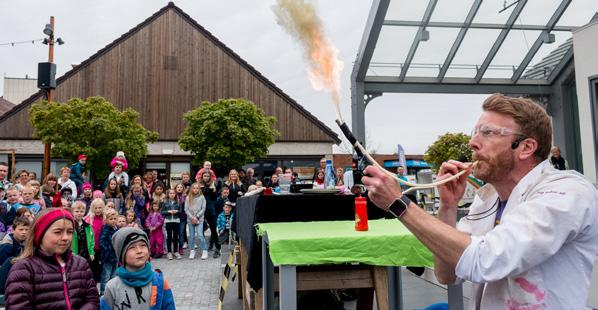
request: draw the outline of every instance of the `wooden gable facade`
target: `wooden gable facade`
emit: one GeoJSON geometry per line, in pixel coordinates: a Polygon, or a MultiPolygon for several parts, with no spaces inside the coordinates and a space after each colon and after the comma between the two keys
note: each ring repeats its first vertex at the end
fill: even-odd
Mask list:
{"type": "MultiPolygon", "coordinates": [[[[282,134],[276,142],[319,142],[340,143],[338,135],[311,114],[175,5],[171,3],[58,79],[55,94],[55,101],[64,102],[73,97],[103,96],[119,109],[130,107],[140,112],[140,122],[148,129],[159,132],[161,141],[176,141],[186,125],[183,119],[184,113],[197,107],[203,101],[215,101],[221,98],[244,98],[252,101],[269,115],[274,116],[278,120],[275,126],[282,134]]],[[[41,90],[0,117],[0,139],[33,139],[28,112],[31,104],[44,98],[41,90]]]]}

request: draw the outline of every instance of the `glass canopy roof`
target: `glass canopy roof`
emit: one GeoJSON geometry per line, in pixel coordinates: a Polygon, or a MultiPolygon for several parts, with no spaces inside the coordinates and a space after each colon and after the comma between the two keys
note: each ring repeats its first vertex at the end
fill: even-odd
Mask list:
{"type": "MultiPolygon", "coordinates": [[[[365,80],[381,81],[388,77],[388,81],[403,82],[425,81],[429,83],[450,83],[455,81],[474,84],[500,84],[551,83],[551,71],[558,67],[560,60],[566,61],[567,52],[572,46],[571,42],[572,30],[589,22],[597,9],[596,0],[431,0],[423,1],[393,0],[388,3],[376,43],[366,71],[365,80]],[[532,69],[541,62],[541,72],[532,69]],[[543,65],[548,59],[550,66],[543,65]]],[[[384,1],[380,1],[379,9],[384,9],[384,1]]],[[[357,65],[365,65],[358,60],[357,65]]]]}

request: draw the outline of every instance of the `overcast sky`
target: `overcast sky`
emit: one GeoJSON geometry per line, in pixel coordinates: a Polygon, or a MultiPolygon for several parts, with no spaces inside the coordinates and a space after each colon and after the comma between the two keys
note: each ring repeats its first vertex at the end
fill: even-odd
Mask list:
{"type": "MultiPolygon", "coordinates": [[[[230,1],[178,0],[174,3],[323,122],[337,132],[334,109],[329,95],[312,89],[307,77],[306,62],[298,44],[277,25],[271,7],[275,0],[230,1]]],[[[62,37],[66,44],[55,48],[55,61],[58,66],[57,78],[70,69],[70,65],[80,63],[167,4],[167,1],[150,0],[54,1],[29,0],[25,1],[0,0],[0,43],[43,38],[42,30],[51,15],[55,15],[57,36],[62,37]]],[[[437,137],[447,132],[470,132],[480,113],[480,103],[486,96],[468,95],[386,94],[370,102],[366,111],[366,128],[369,144],[375,147],[378,153],[394,153],[398,143],[402,144],[407,154],[422,154],[437,137]]],[[[322,19],[326,33],[340,51],[339,58],[345,63],[341,75],[341,107],[344,119],[350,121],[350,75],[372,1],[360,0],[323,0],[314,2],[322,19]]],[[[0,47],[0,75],[11,77],[36,76],[38,62],[47,61],[47,46],[38,43],[0,47]]],[[[415,30],[384,27],[373,62],[403,62],[415,30]]],[[[442,63],[457,30],[431,29],[431,41],[420,44],[420,54],[413,60],[417,63],[442,63]]],[[[455,57],[455,63],[479,64],[498,32],[473,32],[469,41],[464,42],[464,52],[455,57]]],[[[537,35],[531,31],[516,33],[505,42],[504,50],[493,64],[517,65],[537,35]]],[[[597,0],[575,0],[561,20],[560,25],[584,25],[598,8],[597,0]]],[[[466,14],[472,0],[440,0],[433,15],[433,20],[461,21],[466,14]]],[[[525,11],[518,23],[543,24],[561,0],[528,0],[529,13],[525,11]]],[[[388,19],[420,20],[427,1],[394,0],[391,5],[388,19]]],[[[486,0],[479,13],[480,22],[504,22],[510,11],[499,14],[498,10],[503,6],[503,0],[486,0]]],[[[571,34],[557,34],[557,43],[542,48],[534,63],[568,38],[571,34]]],[[[368,74],[387,74],[393,70],[383,68],[373,68],[368,74]]],[[[510,74],[497,69],[492,75],[510,74]]],[[[408,73],[425,75],[425,69],[408,73]]],[[[454,75],[474,74],[464,70],[454,75]]],[[[0,95],[4,88],[0,82],[0,95]]]]}

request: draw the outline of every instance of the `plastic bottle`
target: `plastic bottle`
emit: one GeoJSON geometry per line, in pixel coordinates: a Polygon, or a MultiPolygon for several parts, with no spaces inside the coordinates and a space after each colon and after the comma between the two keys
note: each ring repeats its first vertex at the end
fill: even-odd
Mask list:
{"type": "Polygon", "coordinates": [[[332,160],[328,159],[326,161],[325,175],[324,188],[327,189],[334,189],[336,186],[336,182],[335,173],[332,164],[332,160]]]}
{"type": "Polygon", "coordinates": [[[365,197],[360,196],[355,198],[355,230],[358,231],[368,231],[368,220],[367,205],[367,201],[365,197]]]}

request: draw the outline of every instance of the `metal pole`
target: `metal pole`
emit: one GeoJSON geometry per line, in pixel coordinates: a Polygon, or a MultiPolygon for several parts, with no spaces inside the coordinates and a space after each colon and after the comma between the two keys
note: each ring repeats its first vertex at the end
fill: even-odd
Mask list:
{"type": "Polygon", "coordinates": [[[357,139],[359,140],[364,147],[367,147],[365,139],[365,115],[364,88],[364,83],[351,80],[351,99],[352,121],[352,131],[357,139]]]}
{"type": "Polygon", "coordinates": [[[267,234],[262,237],[262,276],[263,310],[274,310],[274,267],[269,253],[268,242],[267,234]]]}
{"type": "Polygon", "coordinates": [[[447,286],[449,310],[464,310],[463,295],[462,284],[458,284],[452,285],[452,284],[447,286]]]}
{"type": "Polygon", "coordinates": [[[279,268],[279,308],[286,310],[297,310],[297,281],[296,266],[292,265],[280,265],[279,268]]]}
{"type": "MultiPolygon", "coordinates": [[[[47,176],[50,171],[51,159],[51,144],[47,142],[44,146],[44,153],[42,173],[42,181],[47,176]]],[[[54,58],[54,16],[50,16],[50,24],[52,31],[51,35],[49,37],[49,42],[48,44],[49,48],[48,61],[53,64],[54,58]]],[[[45,90],[48,103],[49,102],[53,101],[53,89],[49,88],[45,90]]]]}
{"type": "Polygon", "coordinates": [[[401,267],[397,266],[391,266],[387,268],[387,275],[389,307],[389,309],[394,310],[403,310],[402,282],[401,267]]]}

